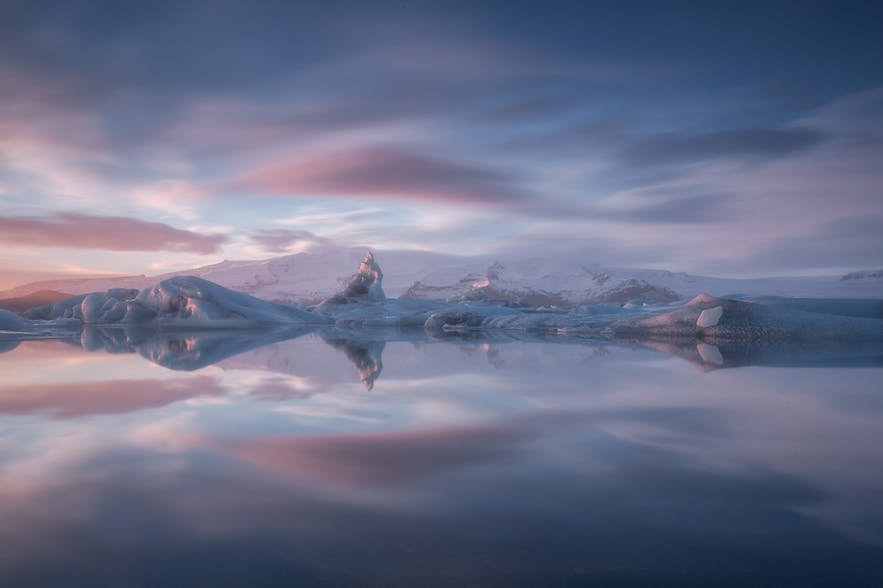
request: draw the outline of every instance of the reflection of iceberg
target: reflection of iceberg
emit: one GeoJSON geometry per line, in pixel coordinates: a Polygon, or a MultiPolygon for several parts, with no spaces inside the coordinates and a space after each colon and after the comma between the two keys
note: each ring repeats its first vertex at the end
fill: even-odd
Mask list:
{"type": "Polygon", "coordinates": [[[375,382],[380,376],[382,369],[382,353],[386,343],[382,340],[357,340],[333,338],[329,336],[323,336],[323,340],[334,348],[342,350],[346,356],[355,366],[361,380],[368,390],[372,390],[375,382]]]}
{"type": "Polygon", "coordinates": [[[784,367],[876,367],[883,366],[883,341],[872,341],[843,343],[835,341],[781,342],[772,343],[766,342],[727,341],[709,342],[686,338],[678,339],[652,339],[638,341],[642,346],[683,359],[705,371],[717,369],[753,366],[784,367]]]}
{"type": "Polygon", "coordinates": [[[311,328],[279,328],[271,330],[238,330],[228,331],[215,329],[194,331],[173,330],[168,332],[136,327],[121,328],[94,327],[84,329],[81,338],[82,347],[90,351],[103,350],[113,353],[138,353],[153,363],[175,370],[192,371],[211,365],[249,350],[277,342],[299,337],[311,331],[311,328]]]}
{"type": "MultiPolygon", "coordinates": [[[[488,345],[496,350],[495,365],[504,366],[505,344],[514,342],[577,346],[589,349],[599,346],[632,348],[636,345],[681,358],[706,371],[710,370],[754,365],[787,367],[815,366],[834,367],[883,366],[883,340],[849,341],[826,340],[790,341],[734,341],[679,337],[650,338],[585,337],[578,334],[468,329],[432,332],[410,329],[352,329],[296,327],[265,329],[158,330],[144,326],[110,327],[87,327],[76,337],[65,341],[87,350],[114,353],[137,353],[154,363],[175,370],[193,371],[238,356],[236,369],[257,369],[294,375],[315,370],[317,357],[300,357],[303,349],[296,345],[289,347],[280,344],[315,331],[325,343],[341,351],[355,367],[367,389],[372,389],[383,369],[382,354],[388,342],[488,345]],[[270,353],[257,356],[241,354],[265,347],[270,353]]],[[[10,351],[18,345],[18,340],[8,340],[0,351],[10,351]]]]}
{"type": "Polygon", "coordinates": [[[20,340],[16,339],[10,339],[6,340],[0,339],[0,353],[11,351],[17,348],[20,344],[20,340]]]}

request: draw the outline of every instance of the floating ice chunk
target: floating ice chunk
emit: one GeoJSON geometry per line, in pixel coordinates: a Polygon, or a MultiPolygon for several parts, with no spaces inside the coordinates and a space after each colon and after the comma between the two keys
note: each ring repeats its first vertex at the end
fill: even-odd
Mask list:
{"type": "Polygon", "coordinates": [[[712,327],[717,325],[723,313],[723,306],[717,306],[702,311],[697,319],[696,326],[700,328],[712,327]]]}
{"type": "Polygon", "coordinates": [[[175,323],[209,325],[224,327],[240,326],[247,327],[260,324],[325,323],[328,318],[312,312],[300,306],[281,305],[261,300],[240,292],[233,291],[201,278],[190,276],[176,276],[144,290],[139,293],[133,290],[111,289],[104,293],[94,293],[73,297],[46,307],[37,308],[26,318],[56,319],[68,317],[81,320],[86,324],[139,324],[153,322],[168,324],[175,323]]]}
{"type": "Polygon", "coordinates": [[[78,329],[82,323],[79,320],[62,318],[55,320],[29,320],[15,313],[0,308],[0,333],[7,334],[30,333],[49,333],[57,331],[68,331],[78,329]]]}
{"type": "Polygon", "coordinates": [[[7,331],[22,332],[30,330],[31,322],[10,311],[0,309],[0,331],[7,331]]]}

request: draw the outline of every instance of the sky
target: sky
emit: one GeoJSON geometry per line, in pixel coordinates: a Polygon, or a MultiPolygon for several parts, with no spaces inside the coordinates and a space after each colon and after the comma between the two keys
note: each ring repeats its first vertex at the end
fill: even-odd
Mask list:
{"type": "Polygon", "coordinates": [[[799,2],[559,1],[236,2],[158,1],[148,3],[0,0],[0,288],[57,275],[164,273],[234,259],[259,259],[328,246],[417,249],[469,255],[570,257],[611,265],[661,268],[724,276],[828,274],[883,266],[883,3],[803,0],[799,2]]]}

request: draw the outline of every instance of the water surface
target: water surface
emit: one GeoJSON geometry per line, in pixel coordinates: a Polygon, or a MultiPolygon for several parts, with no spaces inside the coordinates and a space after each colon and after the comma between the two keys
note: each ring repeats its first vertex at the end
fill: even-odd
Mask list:
{"type": "Polygon", "coordinates": [[[852,586],[883,586],[883,354],[878,348],[701,348],[695,342],[638,344],[591,341],[539,341],[486,335],[438,340],[415,334],[269,332],[255,333],[90,331],[71,341],[0,342],[0,585],[7,586],[852,586]]]}

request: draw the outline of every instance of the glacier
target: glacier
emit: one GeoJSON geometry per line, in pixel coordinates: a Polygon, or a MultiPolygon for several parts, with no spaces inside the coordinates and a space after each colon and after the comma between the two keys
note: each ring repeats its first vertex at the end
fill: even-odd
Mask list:
{"type": "MultiPolygon", "coordinates": [[[[174,276],[142,289],[114,287],[101,292],[83,293],[17,314],[0,310],[0,337],[47,336],[57,332],[88,331],[93,327],[134,326],[164,329],[263,329],[270,331],[298,328],[417,330],[436,336],[488,331],[529,333],[546,337],[572,337],[645,341],[684,339],[709,345],[725,342],[870,341],[883,339],[883,301],[878,297],[782,297],[772,287],[758,295],[739,293],[725,297],[704,293],[685,301],[677,284],[692,279],[686,275],[646,271],[626,276],[581,266],[568,268],[539,265],[530,260],[509,264],[494,262],[482,273],[471,272],[460,278],[459,270],[441,269],[418,281],[395,298],[388,297],[384,288],[384,273],[371,250],[360,260],[356,272],[338,284],[337,290],[315,304],[273,302],[228,288],[197,276],[174,276]]],[[[699,347],[706,358],[717,359],[712,347],[699,347]]],[[[847,286],[861,280],[852,278],[836,282],[847,286]]]]}

